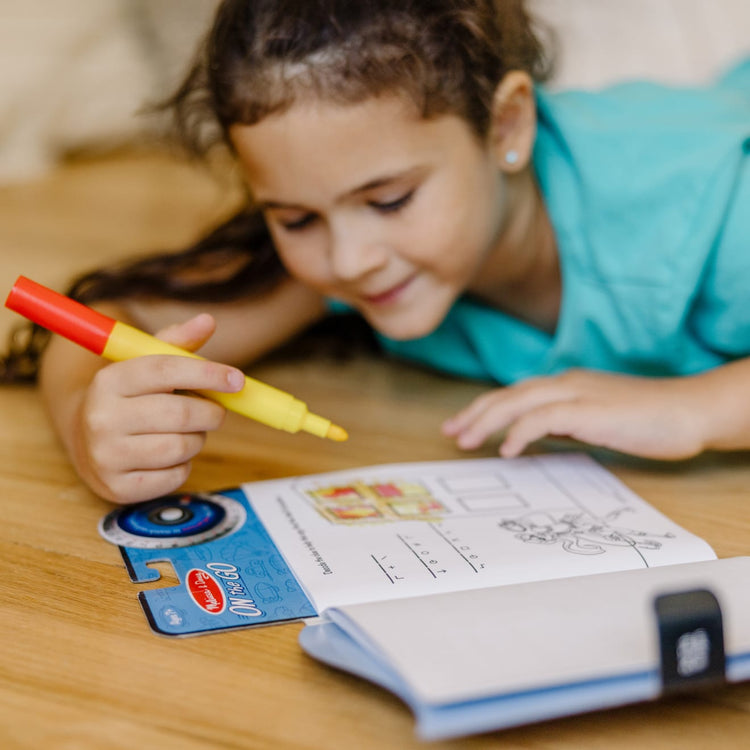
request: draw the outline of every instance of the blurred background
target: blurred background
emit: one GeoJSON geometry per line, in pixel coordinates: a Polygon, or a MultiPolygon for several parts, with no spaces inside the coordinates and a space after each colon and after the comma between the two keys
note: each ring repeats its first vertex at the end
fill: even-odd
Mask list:
{"type": "Polygon", "coordinates": [[[0,0],[0,184],[42,176],[63,156],[73,151],[110,149],[150,139],[159,126],[155,119],[138,113],[144,106],[165,96],[178,81],[213,13],[216,0],[0,0]]]}
{"type": "MultiPolygon", "coordinates": [[[[104,151],[153,141],[161,125],[152,118],[138,115],[140,108],[170,92],[179,79],[209,21],[217,0],[0,0],[0,186],[45,175],[62,157],[78,151],[104,151]]],[[[637,76],[680,83],[703,82],[750,48],[750,0],[529,0],[529,8],[554,31],[557,65],[553,86],[593,87],[637,76]]]]}

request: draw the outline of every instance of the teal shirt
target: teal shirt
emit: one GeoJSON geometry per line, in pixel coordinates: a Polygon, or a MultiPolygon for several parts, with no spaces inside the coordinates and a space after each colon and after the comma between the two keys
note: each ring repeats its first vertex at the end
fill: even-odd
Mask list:
{"type": "Polygon", "coordinates": [[[379,336],[384,348],[395,355],[457,375],[505,383],[579,367],[658,376],[681,375],[699,372],[750,354],[750,62],[746,61],[710,88],[670,88],[648,83],[628,83],[597,92],[537,93],[539,120],[533,163],[557,239],[562,278],[562,300],[557,329],[552,336],[495,309],[465,298],[458,301],[438,329],[424,338],[402,342],[379,336]]]}

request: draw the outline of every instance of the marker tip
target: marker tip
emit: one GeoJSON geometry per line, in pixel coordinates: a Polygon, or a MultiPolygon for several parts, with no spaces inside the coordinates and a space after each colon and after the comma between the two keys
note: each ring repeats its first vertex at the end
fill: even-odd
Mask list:
{"type": "Polygon", "coordinates": [[[342,442],[348,440],[348,433],[344,429],[337,425],[331,424],[327,431],[326,436],[327,438],[337,442],[342,442]]]}

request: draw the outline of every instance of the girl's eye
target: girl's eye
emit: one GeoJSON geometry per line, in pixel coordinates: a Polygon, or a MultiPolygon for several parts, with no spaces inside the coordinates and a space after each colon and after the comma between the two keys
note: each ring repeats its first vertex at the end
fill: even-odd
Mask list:
{"type": "Polygon", "coordinates": [[[410,202],[415,192],[411,190],[397,199],[385,202],[374,201],[370,201],[369,205],[381,212],[385,213],[394,212],[406,206],[410,202]]]}
{"type": "Polygon", "coordinates": [[[297,231],[305,228],[313,222],[315,218],[314,214],[305,214],[299,218],[291,221],[279,221],[283,228],[289,231],[297,231]]]}

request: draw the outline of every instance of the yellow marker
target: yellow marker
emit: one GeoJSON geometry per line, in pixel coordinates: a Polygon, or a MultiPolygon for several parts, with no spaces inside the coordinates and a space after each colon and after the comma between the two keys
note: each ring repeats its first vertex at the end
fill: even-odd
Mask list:
{"type": "MultiPolygon", "coordinates": [[[[6,301],[6,306],[55,333],[59,334],[112,361],[120,361],[150,354],[166,354],[203,359],[198,355],[162,341],[140,330],[111,318],[22,276],[17,280],[6,301]]],[[[244,387],[239,392],[229,393],[205,390],[199,393],[238,413],[272,427],[292,433],[303,431],[336,441],[345,441],[349,436],[343,428],[322,417],[309,412],[305,403],[295,398],[290,394],[246,376],[244,387]]]]}

